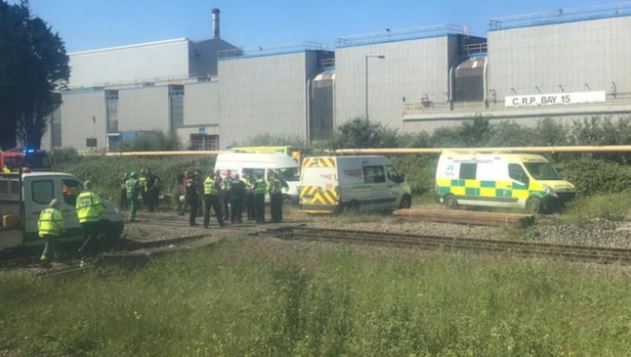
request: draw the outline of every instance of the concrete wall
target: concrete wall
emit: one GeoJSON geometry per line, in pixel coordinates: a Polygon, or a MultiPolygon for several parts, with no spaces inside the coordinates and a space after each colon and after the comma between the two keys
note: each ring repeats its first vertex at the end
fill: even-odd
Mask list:
{"type": "Polygon", "coordinates": [[[168,86],[156,86],[121,90],[119,91],[118,114],[118,121],[119,131],[140,130],[159,130],[166,133],[170,130],[169,115],[168,86]]]}
{"type": "Polygon", "coordinates": [[[107,144],[106,133],[106,119],[105,94],[103,90],[93,91],[84,90],[86,91],[72,91],[64,92],[62,97],[63,103],[61,107],[62,143],[62,147],[73,147],[78,150],[86,150],[86,138],[96,137],[97,141],[98,149],[105,149],[107,144]]]}
{"type": "Polygon", "coordinates": [[[184,88],[184,126],[193,126],[215,124],[219,125],[219,88],[220,84],[216,82],[199,82],[201,83],[187,84],[184,88]]]}
{"type": "Polygon", "coordinates": [[[309,75],[315,72],[315,52],[306,51],[295,53],[264,56],[224,59],[219,61],[220,99],[220,134],[222,147],[238,143],[242,143],[250,137],[261,134],[268,134],[305,137],[307,133],[307,115],[306,86],[309,75]]]}
{"type": "Polygon", "coordinates": [[[185,39],[178,39],[128,46],[73,53],[69,54],[69,64],[71,68],[71,75],[69,81],[69,88],[99,86],[106,84],[151,81],[162,79],[186,78],[189,74],[189,41],[185,39]]]}
{"type": "Polygon", "coordinates": [[[498,102],[503,105],[504,97],[512,95],[511,87],[520,95],[537,94],[536,86],[544,93],[561,93],[560,85],[568,92],[605,90],[609,93],[614,81],[619,93],[631,92],[631,73],[628,60],[631,56],[631,17],[613,18],[493,31],[488,33],[489,83],[489,91],[496,91],[498,102]],[[591,89],[584,85],[587,83],[591,89]]]}
{"type": "Polygon", "coordinates": [[[190,52],[189,72],[191,77],[202,77],[212,75],[216,75],[217,73],[218,52],[224,50],[237,48],[229,43],[220,39],[210,39],[203,41],[191,43],[189,50],[190,52]]]}
{"type": "Polygon", "coordinates": [[[425,93],[432,101],[443,102],[447,100],[449,66],[457,49],[457,36],[443,36],[433,38],[410,40],[336,49],[336,118],[336,124],[340,124],[353,118],[365,116],[365,55],[383,55],[386,59],[369,58],[368,66],[369,116],[371,120],[376,120],[392,128],[402,128],[401,115],[404,108],[403,98],[407,101],[418,101],[425,93]]]}

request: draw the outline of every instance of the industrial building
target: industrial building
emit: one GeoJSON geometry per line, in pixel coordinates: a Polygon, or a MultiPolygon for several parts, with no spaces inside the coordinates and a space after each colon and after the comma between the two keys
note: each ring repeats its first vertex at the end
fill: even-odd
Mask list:
{"type": "Polygon", "coordinates": [[[622,4],[510,17],[490,20],[487,38],[470,36],[464,26],[444,25],[339,37],[334,51],[312,42],[278,47],[241,49],[220,38],[219,10],[212,10],[212,39],[198,42],[181,39],[70,54],[71,75],[61,108],[52,115],[51,127],[43,141],[44,148],[70,146],[82,150],[118,150],[121,142],[148,131],[160,131],[178,136],[185,148],[200,149],[223,148],[245,142],[255,135],[272,134],[303,138],[307,142],[326,140],[337,125],[357,117],[366,117],[402,132],[416,132],[459,123],[478,117],[529,124],[548,117],[565,122],[591,116],[621,117],[631,115],[631,72],[626,60],[631,57],[631,5],[622,4]]]}

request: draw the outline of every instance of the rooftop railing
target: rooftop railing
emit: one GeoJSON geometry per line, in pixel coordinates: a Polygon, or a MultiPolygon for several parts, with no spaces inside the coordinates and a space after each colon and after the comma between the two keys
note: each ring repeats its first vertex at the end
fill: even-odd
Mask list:
{"type": "Polygon", "coordinates": [[[326,46],[321,43],[313,41],[305,41],[299,43],[265,47],[261,46],[254,48],[249,48],[245,49],[239,48],[219,51],[218,56],[221,59],[225,59],[247,57],[254,57],[272,55],[285,54],[305,51],[310,50],[326,50],[326,46]]]}
{"type": "Polygon", "coordinates": [[[496,18],[489,20],[488,24],[489,30],[496,30],[552,24],[595,19],[624,16],[631,16],[631,2],[622,2],[620,3],[594,6],[581,8],[563,9],[505,17],[496,18]]]}
{"type": "Polygon", "coordinates": [[[426,27],[402,29],[393,30],[387,29],[384,31],[364,34],[343,36],[337,38],[337,47],[341,48],[348,47],[371,44],[395,41],[417,39],[456,34],[467,34],[468,32],[464,26],[449,24],[441,24],[426,27]]]}

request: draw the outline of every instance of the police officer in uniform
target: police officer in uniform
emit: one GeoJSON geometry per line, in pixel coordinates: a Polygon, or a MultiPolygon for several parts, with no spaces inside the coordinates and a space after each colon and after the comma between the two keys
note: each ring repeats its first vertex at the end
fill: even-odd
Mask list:
{"type": "Polygon", "coordinates": [[[256,222],[259,223],[265,223],[265,197],[267,190],[267,183],[262,175],[258,175],[254,187],[254,199],[256,222]]]}
{"type": "Polygon", "coordinates": [[[40,258],[40,262],[45,266],[49,266],[49,254],[56,258],[57,250],[57,241],[65,230],[64,225],[64,221],[62,213],[59,210],[60,201],[55,198],[50,203],[48,208],[41,211],[38,222],[38,234],[40,238],[45,239],[44,249],[40,258]]]}
{"type": "Polygon", "coordinates": [[[140,172],[139,182],[141,189],[141,193],[143,210],[149,207],[148,196],[148,174],[147,169],[142,168],[140,172]]]}
{"type": "Polygon", "coordinates": [[[242,215],[243,205],[245,198],[246,190],[246,186],[244,182],[240,178],[236,173],[232,181],[231,190],[231,223],[242,223],[242,215]]]}
{"type": "Polygon", "coordinates": [[[198,213],[198,203],[199,199],[198,186],[196,178],[194,173],[189,173],[189,175],[186,179],[185,186],[186,184],[186,201],[190,209],[189,218],[189,222],[190,226],[197,226],[195,221],[198,213]]]}
{"type": "Polygon", "coordinates": [[[138,178],[137,172],[131,172],[129,179],[125,182],[126,196],[127,200],[129,204],[130,212],[130,221],[135,222],[137,212],[139,204],[138,198],[141,187],[138,178]]]}
{"type": "Polygon", "coordinates": [[[99,224],[104,208],[101,198],[98,194],[92,191],[92,185],[89,180],[84,182],[84,191],[79,194],[76,200],[76,211],[81,225],[83,229],[84,240],[79,250],[80,255],[84,258],[89,254],[93,253],[92,241],[93,241],[98,233],[99,228],[99,224]]]}
{"type": "Polygon", "coordinates": [[[221,210],[221,206],[219,201],[218,192],[218,187],[217,182],[211,170],[206,178],[203,183],[204,195],[204,227],[208,229],[210,218],[210,212],[211,208],[213,209],[219,225],[222,227],[224,226],[223,216],[221,210]]]}
{"type": "Polygon", "coordinates": [[[247,174],[242,180],[244,181],[246,187],[245,200],[245,210],[247,214],[247,220],[255,220],[254,197],[254,189],[255,179],[251,174],[247,174]]]}
{"type": "Polygon", "coordinates": [[[230,170],[228,170],[225,177],[222,182],[222,187],[224,195],[223,205],[224,211],[223,210],[224,216],[224,220],[226,221],[230,220],[230,216],[231,210],[230,210],[232,187],[232,183],[233,179],[230,170]]]}
{"type": "Polygon", "coordinates": [[[127,209],[128,207],[126,183],[129,177],[128,173],[124,172],[121,179],[120,192],[120,205],[121,209],[127,209]]]}
{"type": "Polygon", "coordinates": [[[269,175],[270,176],[269,185],[270,204],[272,220],[273,223],[282,223],[282,212],[283,196],[282,191],[283,187],[288,187],[287,183],[275,172],[271,171],[269,175]]]}

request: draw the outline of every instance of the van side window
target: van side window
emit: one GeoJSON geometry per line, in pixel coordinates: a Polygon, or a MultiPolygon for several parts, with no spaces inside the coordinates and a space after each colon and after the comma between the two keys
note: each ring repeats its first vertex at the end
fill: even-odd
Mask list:
{"type": "Polygon", "coordinates": [[[525,183],[528,181],[528,177],[524,169],[518,164],[510,164],[508,165],[509,177],[512,179],[520,182],[525,183]]]}
{"type": "Polygon", "coordinates": [[[247,176],[258,177],[259,175],[263,177],[264,177],[265,171],[265,169],[253,168],[243,168],[242,171],[244,177],[247,176]]]}
{"type": "Polygon", "coordinates": [[[386,179],[384,170],[383,166],[363,166],[364,182],[367,183],[385,183],[386,179]]]}
{"type": "Polygon", "coordinates": [[[82,189],[82,185],[78,181],[72,180],[62,180],[62,195],[65,203],[71,206],[76,206],[76,199],[79,193],[82,189]]]}
{"type": "Polygon", "coordinates": [[[475,163],[463,163],[460,165],[459,178],[460,179],[464,179],[475,180],[476,178],[477,168],[477,164],[475,163]]]}
{"type": "Polygon", "coordinates": [[[31,188],[32,194],[32,198],[33,202],[40,204],[49,204],[54,197],[53,182],[52,180],[39,180],[37,181],[33,181],[31,188]]]}

